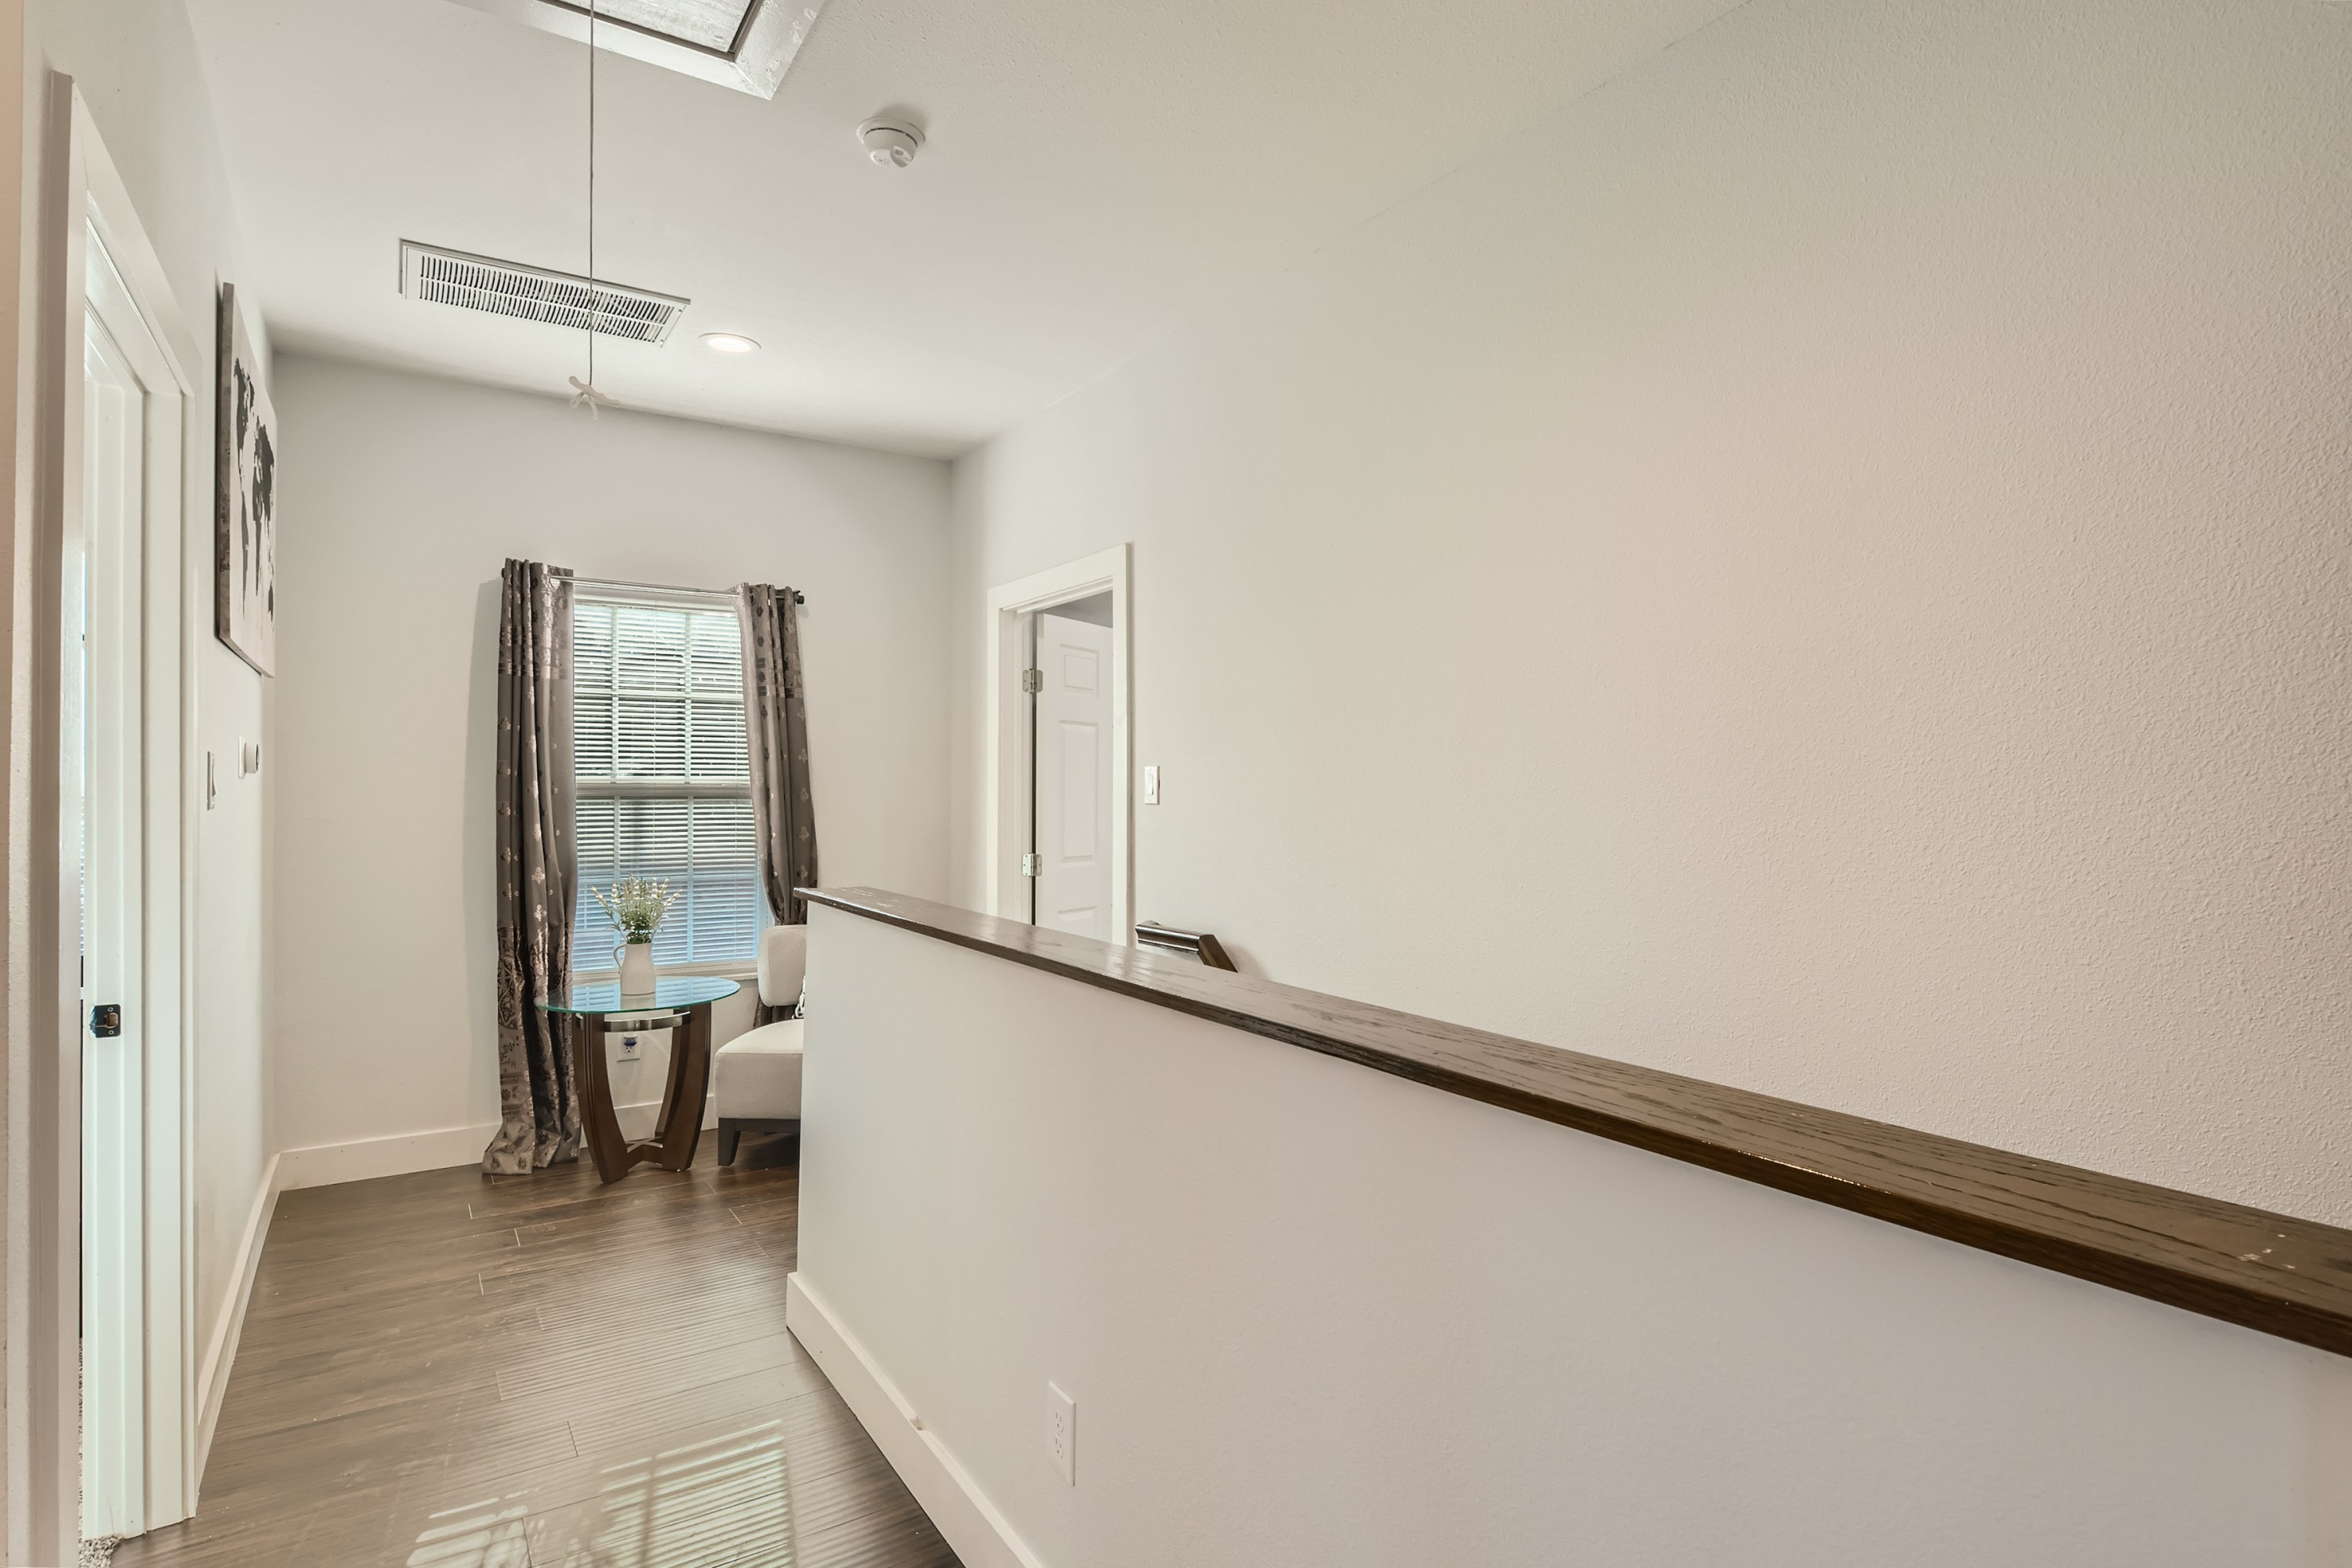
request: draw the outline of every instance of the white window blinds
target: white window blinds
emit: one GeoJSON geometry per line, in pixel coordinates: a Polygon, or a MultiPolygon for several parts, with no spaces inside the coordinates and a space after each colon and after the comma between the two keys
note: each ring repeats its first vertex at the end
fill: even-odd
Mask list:
{"type": "Polygon", "coordinates": [[[739,619],[733,609],[582,598],[574,610],[574,698],[579,888],[574,921],[574,972],[610,970],[618,941],[592,891],[630,876],[667,879],[680,897],[657,933],[654,955],[657,964],[747,963],[754,959],[761,912],[746,752],[739,619]]]}

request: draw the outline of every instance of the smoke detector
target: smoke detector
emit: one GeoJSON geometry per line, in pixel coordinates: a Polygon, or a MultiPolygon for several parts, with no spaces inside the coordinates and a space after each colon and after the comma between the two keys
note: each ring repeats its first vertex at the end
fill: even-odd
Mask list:
{"type": "Polygon", "coordinates": [[[924,138],[920,128],[909,121],[894,117],[872,119],[860,125],[857,132],[859,142],[874,163],[879,166],[903,168],[910,164],[922,145],[924,138]]]}

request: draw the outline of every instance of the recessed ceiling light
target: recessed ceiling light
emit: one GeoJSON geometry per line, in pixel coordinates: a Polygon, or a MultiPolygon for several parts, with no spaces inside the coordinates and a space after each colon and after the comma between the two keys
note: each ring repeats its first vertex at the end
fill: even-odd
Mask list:
{"type": "Polygon", "coordinates": [[[760,346],[755,341],[739,334],[725,332],[702,333],[701,341],[712,350],[722,353],[739,354],[754,352],[760,346]]]}

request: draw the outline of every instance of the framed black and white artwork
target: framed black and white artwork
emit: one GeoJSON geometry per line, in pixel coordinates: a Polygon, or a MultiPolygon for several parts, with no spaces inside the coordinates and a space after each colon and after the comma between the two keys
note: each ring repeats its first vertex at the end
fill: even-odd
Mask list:
{"type": "Polygon", "coordinates": [[[217,364],[215,574],[215,629],[218,638],[264,676],[274,676],[275,649],[274,612],[275,583],[274,486],[278,447],[275,415],[231,284],[220,289],[217,364]]]}

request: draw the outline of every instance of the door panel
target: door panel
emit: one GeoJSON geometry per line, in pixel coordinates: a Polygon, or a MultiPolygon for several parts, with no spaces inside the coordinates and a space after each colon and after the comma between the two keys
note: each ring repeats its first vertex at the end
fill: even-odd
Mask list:
{"type": "Polygon", "coordinates": [[[1043,677],[1036,705],[1036,845],[1042,862],[1036,893],[1037,924],[1110,941],[1110,710],[1106,673],[1109,667],[1110,628],[1043,613],[1037,618],[1037,667],[1043,677]]]}
{"type": "Polygon", "coordinates": [[[81,765],[84,1282],[84,1422],[100,1440],[86,1444],[85,1524],[94,1535],[144,1529],[143,1469],[119,1439],[136,1434],[143,1447],[145,1411],[144,1236],[133,1221],[143,1207],[143,999],[140,987],[143,905],[141,625],[147,393],[131,358],[92,300],[84,342],[84,526],[79,560],[68,559],[68,594],[77,601],[81,641],[79,754],[81,765]],[[102,1029],[92,1018],[99,1006],[114,1009],[102,1029]]]}
{"type": "Polygon", "coordinates": [[[1094,722],[1059,720],[1058,747],[1062,764],[1058,835],[1060,858],[1066,866],[1091,865],[1097,854],[1101,816],[1094,795],[1099,778],[1100,727],[1094,722]]]}
{"type": "Polygon", "coordinates": [[[87,1535],[135,1534],[186,1516],[192,1493],[188,1325],[182,982],[182,710],[183,488],[187,399],[164,351],[94,226],[88,242],[82,348],[80,505],[68,522],[64,565],[68,632],[65,742],[67,874],[79,895],[82,1194],[83,1524],[87,1535]]]}

